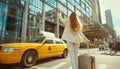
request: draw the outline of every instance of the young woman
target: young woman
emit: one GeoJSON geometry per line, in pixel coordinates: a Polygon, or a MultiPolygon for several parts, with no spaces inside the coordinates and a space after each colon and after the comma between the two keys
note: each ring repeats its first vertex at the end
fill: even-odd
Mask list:
{"type": "Polygon", "coordinates": [[[71,61],[72,67],[72,69],[78,69],[78,58],[77,54],[79,49],[80,43],[80,41],[86,42],[90,42],[89,41],[82,32],[83,25],[82,24],[79,19],[77,14],[75,13],[77,12],[72,12],[68,18],[63,19],[61,15],[60,10],[58,7],[56,10],[58,14],[60,21],[64,24],[65,28],[62,36],[62,39],[66,41],[67,43],[69,53],[71,61]]]}

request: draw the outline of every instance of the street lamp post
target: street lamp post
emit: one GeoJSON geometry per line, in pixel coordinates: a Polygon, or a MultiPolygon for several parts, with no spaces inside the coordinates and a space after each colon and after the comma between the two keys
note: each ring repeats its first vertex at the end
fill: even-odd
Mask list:
{"type": "Polygon", "coordinates": [[[45,0],[43,0],[42,7],[42,28],[41,28],[44,32],[45,30],[45,2],[44,4],[45,0]]]}
{"type": "MultiPolygon", "coordinates": [[[[58,12],[57,14],[57,20],[56,18],[57,26],[56,33],[56,37],[60,38],[59,37],[59,23],[58,12]]],[[[57,1],[56,4],[57,2],[56,6],[58,9],[58,0],[55,1],[57,1]]]]}
{"type": "Polygon", "coordinates": [[[22,28],[21,40],[22,42],[26,41],[27,28],[28,16],[29,3],[29,0],[25,0],[25,8],[23,13],[23,17],[22,28]]]}

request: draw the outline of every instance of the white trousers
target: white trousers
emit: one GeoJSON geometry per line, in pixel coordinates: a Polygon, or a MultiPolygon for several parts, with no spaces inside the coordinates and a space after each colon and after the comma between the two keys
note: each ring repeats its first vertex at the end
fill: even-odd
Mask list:
{"type": "Polygon", "coordinates": [[[72,69],[78,69],[78,56],[77,56],[80,44],[75,43],[67,41],[67,44],[69,53],[72,66],[72,69]]]}

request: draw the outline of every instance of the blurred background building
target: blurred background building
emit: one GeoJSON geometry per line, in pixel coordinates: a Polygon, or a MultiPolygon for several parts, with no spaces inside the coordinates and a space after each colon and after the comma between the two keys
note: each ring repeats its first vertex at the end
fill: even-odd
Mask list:
{"type": "Polygon", "coordinates": [[[32,37],[37,36],[40,32],[41,30],[50,32],[55,33],[56,37],[61,37],[64,29],[64,25],[60,24],[58,19],[57,14],[55,11],[56,8],[60,8],[62,12],[63,17],[66,17],[70,15],[72,13],[70,12],[76,11],[79,16],[80,19],[84,26],[83,31],[88,38],[94,43],[96,41],[101,40],[108,36],[108,34],[105,29],[102,25],[101,16],[100,12],[99,1],[97,0],[0,0],[0,40],[4,42],[19,42],[23,41],[23,42],[32,37]]]}
{"type": "Polygon", "coordinates": [[[110,28],[114,29],[113,25],[112,14],[110,9],[105,11],[106,22],[109,26],[110,28]]]}
{"type": "Polygon", "coordinates": [[[109,9],[105,11],[106,22],[106,26],[105,27],[108,31],[109,32],[109,36],[111,36],[113,38],[117,37],[116,36],[116,35],[113,24],[112,14],[110,9],[109,9]]]}

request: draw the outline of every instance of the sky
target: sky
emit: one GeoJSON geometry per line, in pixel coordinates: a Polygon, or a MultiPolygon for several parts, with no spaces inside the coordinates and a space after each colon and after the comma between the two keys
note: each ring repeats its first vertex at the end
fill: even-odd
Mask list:
{"type": "Polygon", "coordinates": [[[111,9],[112,16],[114,28],[114,30],[116,30],[117,37],[118,36],[120,36],[120,9],[119,4],[120,6],[120,0],[99,0],[100,4],[101,15],[102,19],[102,23],[106,23],[105,16],[105,10],[111,9]]]}

